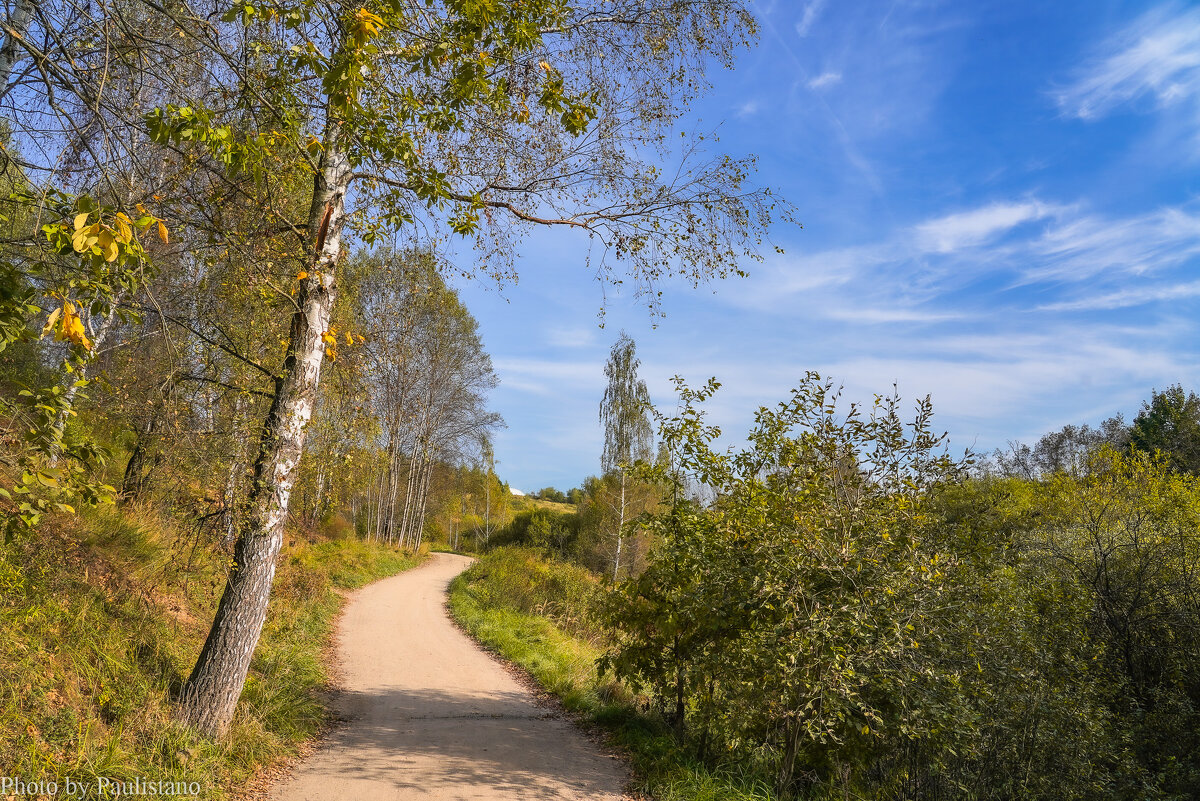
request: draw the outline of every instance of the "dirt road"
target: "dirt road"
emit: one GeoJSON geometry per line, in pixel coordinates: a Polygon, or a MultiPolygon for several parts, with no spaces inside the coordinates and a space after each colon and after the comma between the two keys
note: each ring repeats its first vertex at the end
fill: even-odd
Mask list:
{"type": "Polygon", "coordinates": [[[617,801],[626,776],[622,763],[601,753],[569,723],[551,715],[496,662],[451,624],[443,607],[447,583],[470,563],[466,557],[436,553],[425,565],[357,591],[340,622],[338,645],[343,690],[337,703],[339,713],[348,718],[315,754],[296,767],[291,778],[275,787],[271,797],[280,801],[407,801],[415,798],[459,801],[535,801],[551,799],[617,801]]]}

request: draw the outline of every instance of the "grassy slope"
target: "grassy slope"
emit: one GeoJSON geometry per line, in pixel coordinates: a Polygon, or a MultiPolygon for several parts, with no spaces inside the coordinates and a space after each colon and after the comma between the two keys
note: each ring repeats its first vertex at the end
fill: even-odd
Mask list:
{"type": "Polygon", "coordinates": [[[110,509],[85,511],[80,517],[48,520],[37,533],[0,548],[0,665],[0,774],[31,780],[72,778],[93,783],[96,777],[199,782],[205,799],[224,799],[260,765],[283,757],[316,732],[326,718],[319,694],[328,677],[322,655],[342,600],[341,592],[414,566],[420,560],[392,549],[349,540],[311,544],[297,538],[284,546],[266,625],[229,738],[219,743],[200,738],[170,721],[169,695],[181,685],[202,645],[223,581],[225,564],[210,545],[197,544],[192,533],[175,530],[149,512],[125,513],[110,509]]]}
{"type": "Polygon", "coordinates": [[[566,514],[575,513],[578,509],[572,504],[539,499],[528,496],[512,496],[510,500],[510,511],[515,514],[529,509],[538,508],[548,509],[557,512],[566,514]]]}
{"type": "MultiPolygon", "coordinates": [[[[594,583],[579,566],[563,563],[548,564],[532,551],[505,547],[485,556],[451,584],[450,607],[455,617],[473,637],[527,671],[542,686],[560,698],[568,709],[605,728],[630,754],[634,765],[636,790],[660,801],[759,801],[773,797],[763,781],[728,770],[713,769],[697,762],[677,746],[667,730],[657,721],[638,712],[627,689],[598,677],[594,663],[604,648],[584,634],[586,627],[566,623],[582,636],[573,636],[537,610],[578,615],[578,610],[565,609],[561,604],[564,584],[594,583]]],[[[572,598],[565,606],[575,606],[588,589],[570,586],[564,594],[572,598]]]]}

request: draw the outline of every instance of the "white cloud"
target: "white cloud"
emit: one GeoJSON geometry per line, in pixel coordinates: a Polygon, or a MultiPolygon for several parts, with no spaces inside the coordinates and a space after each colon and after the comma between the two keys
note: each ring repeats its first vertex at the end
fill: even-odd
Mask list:
{"type": "Polygon", "coordinates": [[[756,114],[759,110],[759,105],[757,101],[753,100],[748,100],[739,106],[736,113],[736,117],[743,118],[756,114]]]}
{"type": "Polygon", "coordinates": [[[1119,107],[1146,97],[1153,97],[1160,106],[1200,94],[1200,9],[1160,8],[1145,14],[1120,33],[1107,40],[1081,69],[1073,83],[1055,96],[1064,112],[1082,119],[1095,119],[1110,113],[1119,107]]]}
{"type": "Polygon", "coordinates": [[[961,313],[932,311],[900,306],[892,307],[870,307],[857,304],[843,307],[828,307],[824,309],[823,316],[829,319],[862,324],[882,324],[913,323],[930,324],[964,319],[965,315],[961,313]]]}
{"type": "Polygon", "coordinates": [[[593,391],[603,387],[603,368],[601,363],[588,361],[558,361],[546,359],[498,358],[493,360],[493,365],[500,379],[502,387],[540,395],[557,395],[574,393],[580,390],[593,391]]]}
{"type": "Polygon", "coordinates": [[[1175,267],[1200,254],[1200,216],[1177,208],[1168,208],[1149,214],[1124,218],[1107,218],[1096,215],[1084,215],[1064,220],[1058,225],[1048,228],[1040,238],[1027,245],[1027,265],[1021,283],[1054,281],[1077,282],[1101,275],[1146,275],[1175,267]]]}
{"type": "Polygon", "coordinates": [[[825,71],[816,77],[808,81],[807,85],[809,89],[817,90],[840,83],[843,75],[839,72],[825,71]]]}
{"type": "Polygon", "coordinates": [[[1063,311],[1086,311],[1119,309],[1153,303],[1175,301],[1200,296],[1200,281],[1179,284],[1159,285],[1144,287],[1134,287],[1097,295],[1047,304],[1038,307],[1038,311],[1058,312],[1063,311]]]}
{"type": "Polygon", "coordinates": [[[1024,223],[1041,219],[1055,213],[1057,208],[1032,201],[1017,203],[996,203],[977,209],[949,215],[919,224],[914,230],[919,249],[926,252],[945,254],[956,252],[966,247],[976,247],[986,243],[1024,223]]]}
{"type": "Polygon", "coordinates": [[[730,287],[722,296],[734,305],[769,313],[788,314],[803,300],[811,315],[860,324],[941,323],[967,316],[963,309],[951,304],[956,293],[974,284],[991,283],[985,304],[1010,303],[1014,311],[1059,312],[1122,308],[1200,295],[1200,282],[1182,282],[1171,273],[1200,261],[1200,210],[1170,206],[1146,215],[1110,217],[1087,212],[1080,206],[1028,199],[991,204],[929,219],[895,231],[883,241],[811,254],[780,257],[755,270],[750,281],[730,287]]]}
{"type": "Polygon", "coordinates": [[[827,3],[827,0],[810,0],[805,7],[800,21],[796,23],[796,31],[799,37],[807,37],[811,28],[827,3]]]}
{"type": "Polygon", "coordinates": [[[956,345],[953,337],[921,343],[910,340],[900,344],[902,348],[914,348],[910,356],[898,352],[833,361],[821,366],[821,371],[845,383],[849,398],[862,398],[887,390],[895,380],[902,397],[910,399],[930,393],[939,418],[938,427],[950,426],[960,447],[971,443],[965,438],[987,432],[995,420],[1010,422],[1037,408],[1046,409],[1072,400],[1064,396],[1063,387],[1094,388],[1098,385],[1127,388],[1149,386],[1164,375],[1184,375],[1190,369],[1161,347],[1147,347],[1145,342],[1129,340],[1127,335],[1113,331],[1059,327],[1038,335],[1023,337],[1009,330],[956,345]],[[953,359],[945,355],[946,347],[958,351],[953,359]]]}
{"type": "Polygon", "coordinates": [[[870,333],[856,327],[853,347],[840,340],[830,348],[799,341],[791,350],[762,345],[770,358],[734,360],[727,355],[647,364],[644,372],[660,410],[671,411],[670,386],[659,378],[670,373],[681,373],[693,387],[714,375],[723,387],[708,405],[709,421],[723,428],[720,446],[738,446],[751,426],[754,409],[783,401],[809,368],[843,386],[846,402],[869,403],[876,394],[890,394],[894,382],[906,409],[928,393],[933,399],[936,431],[949,430],[953,450],[977,446],[987,452],[1014,437],[1035,437],[1056,426],[1047,421],[1094,422],[1136,402],[1149,388],[1169,377],[1192,375],[1197,365],[1173,351],[1153,326],[1133,330],[1118,326],[1081,327],[1063,323],[1039,326],[1035,331],[1025,330],[1028,319],[1012,318],[998,320],[969,320],[955,330],[935,334],[894,328],[870,333]],[[1029,431],[1013,428],[1022,421],[1032,421],[1029,431]],[[972,333],[978,324],[989,327],[987,333],[972,333]]]}
{"type": "Polygon", "coordinates": [[[576,348],[589,346],[595,343],[596,337],[595,328],[579,327],[577,328],[552,328],[547,331],[545,341],[551,346],[563,348],[576,348]]]}

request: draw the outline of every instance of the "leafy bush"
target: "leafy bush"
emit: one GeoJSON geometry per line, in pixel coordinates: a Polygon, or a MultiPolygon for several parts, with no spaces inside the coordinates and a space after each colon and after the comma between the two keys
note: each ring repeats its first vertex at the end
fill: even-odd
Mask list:
{"type": "Polygon", "coordinates": [[[718,753],[773,774],[777,794],[810,798],[1134,799],[1200,797],[1200,740],[1200,484],[1149,456],[1099,447],[1079,475],[1057,472],[1040,481],[968,479],[930,431],[929,401],[919,403],[914,421],[901,423],[896,397],[839,416],[835,390],[812,374],[787,402],[759,412],[747,449],[717,453],[700,405],[717,387],[683,391],[682,412],[662,425],[669,460],[655,472],[680,487],[670,508],[643,521],[657,542],[645,572],[620,584],[601,602],[599,614],[614,640],[600,665],[641,692],[702,760],[718,753]],[[708,488],[705,504],[686,498],[688,482],[708,488]]]}
{"type": "Polygon", "coordinates": [[[491,537],[492,547],[517,546],[534,549],[564,557],[573,550],[579,534],[579,517],[573,512],[563,512],[536,506],[517,513],[507,525],[491,537]]]}

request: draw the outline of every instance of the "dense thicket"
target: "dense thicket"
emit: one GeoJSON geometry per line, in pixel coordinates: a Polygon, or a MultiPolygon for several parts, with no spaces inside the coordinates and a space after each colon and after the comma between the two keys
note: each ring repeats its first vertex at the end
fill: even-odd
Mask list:
{"type": "MultiPolygon", "coordinates": [[[[627,526],[649,545],[643,565],[591,603],[586,631],[607,630],[602,670],[631,686],[696,759],[768,777],[780,798],[941,799],[1099,799],[1194,798],[1200,788],[1200,480],[1178,469],[1170,451],[1131,447],[1129,431],[1117,418],[1096,429],[1070,426],[987,466],[970,456],[953,460],[932,428],[928,399],[906,420],[897,397],[880,398],[868,409],[844,408],[833,386],[811,374],[786,402],[759,412],[746,446],[725,451],[714,447],[720,432],[705,421],[704,403],[718,387],[681,388],[680,413],[660,420],[663,455],[633,472],[644,486],[658,489],[661,504],[627,526]]],[[[546,510],[526,512],[496,542],[514,542],[589,563],[587,500],[574,517],[546,510]]],[[[1139,420],[1163,402],[1157,392],[1139,420]]],[[[612,575],[603,560],[592,569],[612,575]]]]}

